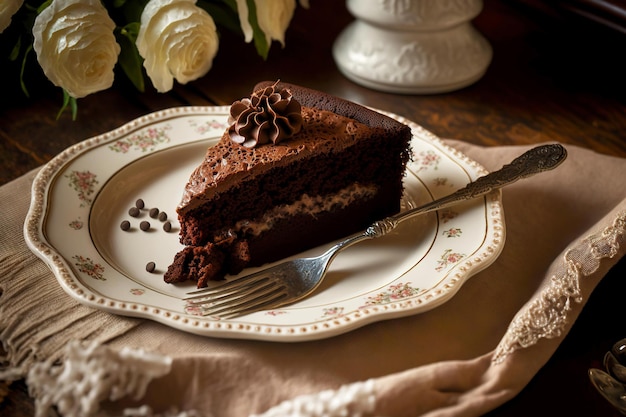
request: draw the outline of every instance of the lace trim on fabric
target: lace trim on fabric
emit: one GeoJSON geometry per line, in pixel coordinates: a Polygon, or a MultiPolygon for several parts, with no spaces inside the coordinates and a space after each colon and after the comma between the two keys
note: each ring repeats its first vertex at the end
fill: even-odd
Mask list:
{"type": "Polygon", "coordinates": [[[357,382],[345,385],[336,390],[327,390],[316,394],[300,396],[282,403],[272,408],[260,415],[255,415],[250,417],[283,417],[287,416],[310,417],[340,417],[351,416],[356,417],[369,414],[374,411],[375,404],[374,381],[370,379],[362,382],[357,382]]]}
{"type": "Polygon", "coordinates": [[[150,381],[168,373],[171,367],[171,359],[139,350],[125,349],[118,352],[97,343],[85,346],[76,341],[72,341],[65,346],[65,359],[60,365],[52,361],[42,362],[34,364],[28,373],[27,380],[30,395],[35,398],[35,409],[37,417],[51,415],[54,406],[63,417],[80,417],[94,415],[99,410],[100,402],[107,399],[115,401],[128,396],[137,400],[142,398],[150,381]]]}
{"type": "Polygon", "coordinates": [[[529,347],[537,343],[541,338],[555,338],[561,336],[566,326],[568,313],[572,308],[572,302],[581,303],[583,299],[580,287],[580,278],[594,274],[603,258],[612,258],[617,254],[620,247],[620,240],[624,240],[626,233],[626,212],[620,212],[612,224],[600,232],[592,235],[583,240],[582,244],[575,247],[566,252],[562,267],[551,279],[550,284],[524,309],[513,319],[506,333],[496,349],[493,361],[499,363],[515,350],[529,347]]]}

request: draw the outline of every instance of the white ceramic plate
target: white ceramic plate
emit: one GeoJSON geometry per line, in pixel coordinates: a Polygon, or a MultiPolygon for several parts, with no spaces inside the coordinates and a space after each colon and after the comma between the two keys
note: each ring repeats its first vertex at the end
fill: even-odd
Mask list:
{"type": "MultiPolygon", "coordinates": [[[[84,141],[64,151],[43,167],[34,181],[31,205],[24,227],[25,237],[30,248],[49,265],[63,289],[81,303],[117,314],[148,318],[184,331],[208,336],[283,341],[311,340],[337,335],[375,321],[420,313],[438,306],[451,298],[468,278],[494,261],[503,248],[505,233],[500,192],[448,209],[425,215],[401,225],[389,235],[351,247],[336,259],[321,287],[307,299],[285,308],[260,312],[227,321],[185,313],[182,297],[193,288],[193,284],[174,285],[163,283],[163,274],[180,246],[175,211],[190,173],[201,161],[207,147],[218,140],[227,125],[228,107],[180,107],[147,115],[110,132],[84,141]],[[140,197],[148,208],[156,208],[167,213],[174,227],[169,233],[162,229],[163,221],[151,218],[145,209],[138,218],[127,213],[140,197]],[[138,225],[144,220],[151,222],[151,229],[143,232],[138,225]],[[123,220],[131,221],[131,230],[123,231],[120,225],[123,220]],[[151,273],[146,270],[147,262],[155,262],[156,270],[151,273]]],[[[413,206],[450,193],[486,172],[483,168],[414,123],[395,115],[389,115],[410,125],[413,131],[413,158],[408,167],[404,207],[413,206]]],[[[320,253],[325,248],[316,248],[305,255],[320,253]]]]}

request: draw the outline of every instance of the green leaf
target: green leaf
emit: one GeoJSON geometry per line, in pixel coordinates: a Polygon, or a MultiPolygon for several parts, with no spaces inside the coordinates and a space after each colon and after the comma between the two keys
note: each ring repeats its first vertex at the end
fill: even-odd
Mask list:
{"type": "Polygon", "coordinates": [[[241,27],[238,15],[236,9],[236,3],[230,4],[226,1],[222,2],[212,2],[201,0],[196,4],[210,14],[217,26],[223,27],[228,30],[235,33],[241,33],[241,27]],[[235,10],[231,9],[234,4],[235,10]]]}
{"type": "Polygon", "coordinates": [[[30,96],[25,84],[24,79],[24,73],[26,68],[28,56],[33,49],[33,45],[29,45],[26,49],[24,53],[24,58],[23,56],[22,64],[20,70],[20,77],[19,75],[21,89],[24,93],[26,97],[30,98],[30,96]]]}
{"type": "Polygon", "coordinates": [[[140,26],[139,22],[134,22],[128,24],[116,32],[116,37],[121,48],[118,62],[126,75],[138,91],[145,92],[145,82],[142,68],[143,60],[138,51],[135,43],[140,26]]]}
{"type": "Polygon", "coordinates": [[[72,120],[75,121],[77,117],[78,106],[77,103],[77,99],[73,97],[71,97],[70,100],[72,111],[72,120]]]}
{"type": "Polygon", "coordinates": [[[62,114],[66,109],[70,105],[72,112],[72,120],[75,121],[77,117],[77,99],[69,95],[66,90],[63,90],[63,103],[61,108],[57,114],[56,120],[59,120],[62,114]]]}
{"type": "Polygon", "coordinates": [[[39,14],[45,9],[52,3],[52,0],[46,0],[36,9],[37,13],[38,14],[39,14]]]}
{"type": "Polygon", "coordinates": [[[235,14],[236,15],[238,15],[237,2],[236,0],[221,0],[221,2],[231,9],[235,14]]]}
{"type": "MultiPolygon", "coordinates": [[[[242,33],[241,26],[236,0],[223,0],[217,1],[199,0],[198,5],[208,11],[214,19],[217,25],[224,27],[237,33],[242,33]]],[[[259,27],[256,11],[256,5],[254,0],[246,0],[248,8],[248,18],[253,31],[253,41],[258,54],[265,60],[268,56],[270,45],[267,41],[265,34],[259,27]]]]}
{"type": "Polygon", "coordinates": [[[9,60],[12,61],[16,61],[19,55],[19,54],[21,47],[22,42],[20,41],[23,39],[19,35],[16,43],[12,49],[9,55],[9,60]]]}
{"type": "Polygon", "coordinates": [[[254,0],[246,0],[248,4],[249,12],[249,18],[253,31],[253,36],[254,44],[256,48],[258,54],[265,60],[267,59],[269,53],[270,45],[267,41],[265,33],[259,28],[256,10],[256,6],[254,0]]]}
{"type": "Polygon", "coordinates": [[[123,16],[125,22],[140,22],[142,13],[148,0],[130,0],[128,1],[124,1],[119,7],[121,8],[123,16]]]}

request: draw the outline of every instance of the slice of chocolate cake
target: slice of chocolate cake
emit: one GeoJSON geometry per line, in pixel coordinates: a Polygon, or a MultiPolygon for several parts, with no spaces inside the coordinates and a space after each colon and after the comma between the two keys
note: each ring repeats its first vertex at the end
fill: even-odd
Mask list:
{"type": "Polygon", "coordinates": [[[236,274],[247,266],[256,266],[283,258],[364,229],[374,221],[398,212],[403,191],[403,177],[409,156],[410,128],[398,121],[354,103],[314,90],[284,83],[265,82],[257,85],[251,97],[235,102],[231,108],[231,126],[216,145],[208,149],[203,162],[191,175],[177,210],[180,227],[180,241],[187,247],[178,253],[165,275],[166,282],[196,281],[199,288],[211,280],[221,279],[227,274],[236,274]]]}

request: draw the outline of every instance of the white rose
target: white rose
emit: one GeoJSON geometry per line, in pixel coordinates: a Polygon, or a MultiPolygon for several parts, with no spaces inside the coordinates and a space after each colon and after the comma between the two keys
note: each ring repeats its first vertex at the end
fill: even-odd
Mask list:
{"type": "Polygon", "coordinates": [[[139,53],[144,59],[144,67],[156,90],[163,93],[172,89],[174,79],[183,84],[204,76],[211,68],[213,59],[217,52],[219,41],[215,23],[209,14],[203,9],[195,5],[196,0],[150,0],[142,12],[140,28],[136,42],[139,53]]]}
{"type": "Polygon", "coordinates": [[[53,0],[51,4],[38,15],[33,25],[34,47],[40,65],[48,79],[54,84],[64,89],[71,97],[80,98],[92,93],[110,88],[113,83],[114,75],[113,71],[120,52],[120,46],[116,43],[114,33],[115,24],[99,0],[53,0]]]}
{"type": "Polygon", "coordinates": [[[253,38],[253,30],[251,25],[249,21],[249,11],[247,3],[247,0],[236,0],[237,10],[242,31],[244,35],[245,42],[251,42],[253,38]]]}
{"type": "MultiPolygon", "coordinates": [[[[267,43],[270,44],[273,39],[279,40],[284,46],[284,34],[293,16],[295,5],[295,0],[255,0],[255,4],[258,24],[266,36],[267,43]]],[[[250,42],[253,38],[253,30],[249,20],[249,12],[247,0],[236,0],[238,14],[242,31],[246,42],[250,42]]],[[[300,0],[300,5],[304,8],[309,8],[309,0],[300,0]]]]}
{"type": "Polygon", "coordinates": [[[274,40],[278,40],[284,47],[284,36],[292,18],[296,7],[296,0],[255,0],[257,19],[260,28],[265,34],[268,45],[274,40]]]}
{"type": "Polygon", "coordinates": [[[0,0],[0,34],[10,25],[12,16],[18,11],[23,4],[24,0],[0,0]]]}

